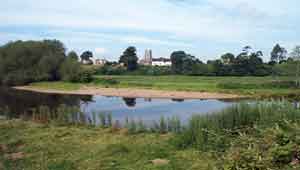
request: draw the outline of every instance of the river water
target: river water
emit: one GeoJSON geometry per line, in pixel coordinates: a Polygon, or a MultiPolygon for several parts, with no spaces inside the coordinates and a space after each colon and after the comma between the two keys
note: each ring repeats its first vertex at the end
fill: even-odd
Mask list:
{"type": "Polygon", "coordinates": [[[110,97],[101,96],[79,95],[50,94],[46,94],[34,92],[22,91],[9,88],[2,88],[0,90],[0,108],[9,108],[9,117],[16,118],[33,108],[37,108],[41,106],[46,106],[52,109],[55,109],[62,105],[79,107],[87,116],[91,116],[91,112],[100,113],[110,113],[114,120],[124,121],[127,118],[137,120],[141,120],[144,122],[158,121],[162,117],[177,117],[183,122],[188,120],[193,114],[205,114],[218,111],[231,106],[236,103],[240,103],[240,100],[194,100],[196,99],[188,100],[168,99],[134,98],[110,97]]]}

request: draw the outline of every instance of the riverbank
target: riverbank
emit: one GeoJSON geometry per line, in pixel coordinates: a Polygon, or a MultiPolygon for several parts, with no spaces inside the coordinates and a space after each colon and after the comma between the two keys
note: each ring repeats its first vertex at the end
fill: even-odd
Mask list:
{"type": "Polygon", "coordinates": [[[246,96],[235,95],[233,94],[218,93],[202,92],[179,91],[173,91],[145,89],[113,88],[105,88],[89,86],[80,87],[79,89],[75,90],[63,90],[49,89],[41,88],[33,86],[23,86],[19,87],[14,87],[15,89],[22,90],[37,92],[44,93],[67,94],[84,95],[92,95],[113,96],[131,98],[157,98],[180,99],[231,99],[242,98],[246,96]]]}
{"type": "Polygon", "coordinates": [[[25,87],[18,87],[25,90],[32,90],[42,92],[72,94],[104,95],[111,96],[132,97],[179,98],[197,98],[207,99],[214,98],[221,99],[246,97],[257,98],[279,98],[300,99],[300,88],[295,86],[295,77],[215,77],[193,76],[95,76],[93,81],[90,83],[50,82],[43,82],[33,83],[25,87]]]}

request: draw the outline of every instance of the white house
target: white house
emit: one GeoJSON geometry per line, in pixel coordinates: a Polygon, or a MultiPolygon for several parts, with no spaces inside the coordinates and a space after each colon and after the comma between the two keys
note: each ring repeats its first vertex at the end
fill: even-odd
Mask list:
{"type": "Polygon", "coordinates": [[[171,66],[172,64],[170,59],[164,58],[153,58],[152,61],[152,66],[171,66]]]}
{"type": "Polygon", "coordinates": [[[105,65],[107,62],[107,60],[103,59],[96,59],[94,63],[96,65],[105,65]]]}

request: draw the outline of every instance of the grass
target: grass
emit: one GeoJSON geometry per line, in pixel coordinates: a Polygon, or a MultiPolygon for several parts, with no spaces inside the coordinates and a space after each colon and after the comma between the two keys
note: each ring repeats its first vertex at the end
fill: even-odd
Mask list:
{"type": "MultiPolygon", "coordinates": [[[[294,77],[282,77],[276,78],[276,82],[273,77],[215,77],[193,76],[95,76],[95,80],[91,83],[87,84],[83,84],[86,86],[97,87],[130,88],[151,89],[163,90],[178,91],[186,91],[215,92],[239,94],[244,95],[255,97],[287,97],[294,98],[298,97],[300,93],[300,89],[294,86],[294,77]]],[[[35,83],[30,86],[37,88],[63,90],[69,91],[78,89],[84,85],[82,84],[78,84],[59,82],[44,82],[42,83],[35,83]]]]}
{"type": "Polygon", "coordinates": [[[34,83],[30,84],[31,87],[39,89],[44,89],[48,90],[46,89],[61,90],[70,91],[79,90],[82,84],[77,83],[61,82],[36,82],[38,83],[34,83]]]}
{"type": "Polygon", "coordinates": [[[29,122],[24,122],[20,120],[9,120],[11,121],[0,120],[0,144],[7,147],[8,149],[0,151],[0,165],[4,170],[15,169],[22,169],[76,170],[81,170],[85,169],[94,170],[114,170],[119,169],[130,170],[134,169],[143,170],[151,170],[196,169],[205,170],[214,165],[214,160],[207,155],[203,155],[193,150],[179,150],[168,143],[169,139],[173,136],[171,134],[163,135],[145,133],[134,135],[129,135],[124,131],[113,131],[110,129],[94,128],[83,126],[60,126],[46,125],[29,122]],[[162,159],[170,161],[167,165],[154,165],[151,161],[157,159],[162,159]],[[16,160],[9,159],[7,155],[21,152],[25,156],[16,160]]]}

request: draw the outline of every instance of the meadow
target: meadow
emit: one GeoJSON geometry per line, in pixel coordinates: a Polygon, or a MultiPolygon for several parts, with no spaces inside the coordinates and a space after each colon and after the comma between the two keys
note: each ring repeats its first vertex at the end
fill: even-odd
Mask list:
{"type": "Polygon", "coordinates": [[[95,87],[118,88],[129,88],[152,89],[171,91],[186,91],[215,92],[237,94],[254,97],[279,97],[296,98],[299,96],[300,92],[299,88],[295,84],[295,77],[223,77],[187,76],[132,76],[134,75],[128,76],[123,75],[121,76],[98,76],[94,76],[93,82],[84,84],[64,82],[42,82],[29,84],[35,88],[60,90],[64,90],[68,91],[77,90],[84,86],[95,87]]]}

